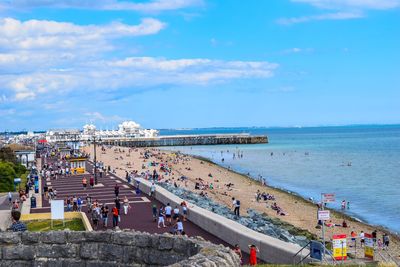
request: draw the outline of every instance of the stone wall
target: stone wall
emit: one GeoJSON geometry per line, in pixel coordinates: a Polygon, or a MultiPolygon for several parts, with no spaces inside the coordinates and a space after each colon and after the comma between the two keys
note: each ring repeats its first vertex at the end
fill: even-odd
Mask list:
{"type": "Polygon", "coordinates": [[[110,231],[86,232],[63,231],[43,232],[25,232],[21,233],[5,232],[0,232],[0,266],[12,266],[16,267],[23,266],[99,266],[103,267],[124,266],[165,266],[170,265],[175,267],[182,266],[239,266],[239,259],[230,249],[207,242],[200,238],[192,238],[173,236],[169,234],[155,235],[132,231],[122,231],[116,232],[110,231]]]}

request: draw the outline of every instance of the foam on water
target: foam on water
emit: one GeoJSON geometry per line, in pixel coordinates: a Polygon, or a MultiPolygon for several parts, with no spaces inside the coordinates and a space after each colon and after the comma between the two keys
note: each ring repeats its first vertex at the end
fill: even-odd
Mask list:
{"type": "Polygon", "coordinates": [[[217,163],[243,173],[249,173],[254,177],[261,175],[266,178],[268,184],[295,192],[306,198],[311,197],[318,201],[322,192],[336,193],[337,202],[330,206],[338,209],[342,200],[350,201],[350,208],[347,213],[370,223],[387,227],[396,232],[400,232],[400,125],[384,126],[323,127],[305,128],[269,128],[199,129],[183,131],[163,130],[160,134],[190,134],[247,132],[253,134],[268,134],[270,144],[244,145],[231,145],[180,147],[173,147],[174,150],[179,150],[185,153],[207,157],[217,163]],[[243,150],[243,159],[233,158],[232,153],[243,150]],[[221,162],[222,157],[226,160],[221,162]]]}

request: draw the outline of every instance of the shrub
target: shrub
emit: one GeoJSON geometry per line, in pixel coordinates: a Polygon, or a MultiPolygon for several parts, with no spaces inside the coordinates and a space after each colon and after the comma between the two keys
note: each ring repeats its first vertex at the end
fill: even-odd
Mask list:
{"type": "Polygon", "coordinates": [[[10,162],[6,162],[0,161],[0,192],[14,191],[14,178],[16,178],[16,173],[14,168],[14,164],[10,162]]]}

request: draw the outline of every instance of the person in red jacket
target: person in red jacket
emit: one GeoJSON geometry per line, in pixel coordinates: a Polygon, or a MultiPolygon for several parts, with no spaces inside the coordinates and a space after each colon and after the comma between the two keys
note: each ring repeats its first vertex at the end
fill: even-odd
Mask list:
{"type": "Polygon", "coordinates": [[[252,244],[253,245],[249,245],[250,252],[249,255],[250,253],[249,264],[251,266],[256,266],[257,264],[257,252],[259,252],[259,250],[256,246],[252,244]]]}
{"type": "Polygon", "coordinates": [[[117,208],[115,205],[112,210],[113,218],[113,227],[116,228],[114,227],[118,226],[119,213],[117,208]]]}

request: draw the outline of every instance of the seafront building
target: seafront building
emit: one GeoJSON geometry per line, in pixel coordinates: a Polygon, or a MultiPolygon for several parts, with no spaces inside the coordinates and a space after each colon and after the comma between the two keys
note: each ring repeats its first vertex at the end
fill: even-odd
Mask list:
{"type": "Polygon", "coordinates": [[[46,131],[45,138],[48,143],[58,143],[62,142],[67,143],[71,142],[90,141],[94,137],[101,140],[106,141],[110,141],[123,139],[146,138],[153,138],[158,136],[159,132],[154,129],[144,129],[137,123],[133,121],[125,121],[118,125],[118,130],[98,130],[95,125],[91,124],[87,124],[83,126],[83,130],[75,129],[52,130],[46,131]]]}

